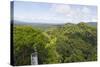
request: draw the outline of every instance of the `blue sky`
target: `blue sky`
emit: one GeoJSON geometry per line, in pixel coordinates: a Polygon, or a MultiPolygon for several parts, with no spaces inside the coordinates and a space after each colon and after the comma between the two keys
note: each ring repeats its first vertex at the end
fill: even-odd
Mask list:
{"type": "Polygon", "coordinates": [[[40,23],[40,22],[43,23],[65,23],[69,22],[73,23],[86,22],[96,22],[97,20],[97,8],[96,6],[92,6],[78,5],[74,5],[62,4],[48,3],[30,2],[18,1],[14,1],[14,20],[22,21],[27,22],[31,22],[35,23],[33,22],[37,23],[35,22],[40,23]]]}

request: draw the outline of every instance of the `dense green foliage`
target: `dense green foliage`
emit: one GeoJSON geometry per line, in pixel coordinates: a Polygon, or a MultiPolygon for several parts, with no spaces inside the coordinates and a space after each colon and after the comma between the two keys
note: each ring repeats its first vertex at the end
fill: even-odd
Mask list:
{"type": "Polygon", "coordinates": [[[31,62],[30,56],[34,51],[36,48],[38,55],[38,63],[41,64],[45,64],[62,63],[74,62],[89,61],[96,61],[97,59],[97,31],[96,26],[92,26],[85,23],[73,24],[67,23],[69,24],[54,26],[50,28],[44,29],[45,30],[36,27],[25,25],[15,25],[14,28],[13,32],[14,42],[13,40],[14,46],[14,60],[15,65],[29,65],[31,62]]]}

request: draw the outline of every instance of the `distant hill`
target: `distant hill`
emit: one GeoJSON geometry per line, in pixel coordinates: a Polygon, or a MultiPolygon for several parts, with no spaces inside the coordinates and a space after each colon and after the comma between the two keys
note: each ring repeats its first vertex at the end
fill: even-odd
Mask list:
{"type": "Polygon", "coordinates": [[[16,21],[16,20],[12,23],[15,25],[30,25],[34,27],[45,28],[50,28],[60,26],[65,24],[59,24],[47,23],[36,22],[32,23],[34,22],[28,22],[16,21]]]}
{"type": "Polygon", "coordinates": [[[60,23],[50,23],[38,22],[30,22],[18,21],[14,20],[14,22],[12,23],[17,24],[23,25],[21,24],[28,25],[26,24],[31,25],[29,24],[34,25],[41,25],[39,24],[44,25],[61,25],[65,23],[58,24],[60,23]]]}
{"type": "MultiPolygon", "coordinates": [[[[47,23],[36,22],[32,23],[34,22],[29,22],[17,21],[15,19],[13,23],[16,25],[31,25],[35,27],[41,27],[45,28],[55,26],[57,27],[58,25],[58,27],[64,25],[64,23],[60,24],[47,23]]],[[[88,22],[86,23],[93,26],[97,26],[97,22],[88,22]]],[[[75,23],[65,23],[65,25],[73,25],[75,23]]]]}
{"type": "Polygon", "coordinates": [[[97,22],[88,22],[89,25],[97,26],[97,22]]]}

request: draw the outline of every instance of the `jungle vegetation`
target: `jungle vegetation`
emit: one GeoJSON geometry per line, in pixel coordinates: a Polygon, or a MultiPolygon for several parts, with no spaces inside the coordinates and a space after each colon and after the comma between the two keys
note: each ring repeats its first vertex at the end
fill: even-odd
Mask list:
{"type": "Polygon", "coordinates": [[[41,26],[42,27],[37,26],[37,27],[33,25],[14,25],[13,28],[13,38],[14,60],[14,65],[30,65],[31,63],[30,55],[36,51],[34,50],[37,50],[38,56],[38,64],[49,64],[64,63],[79,62],[92,61],[96,61],[97,59],[97,27],[83,22],[81,22],[77,24],[68,23],[60,25],[53,25],[45,27],[41,26]]]}

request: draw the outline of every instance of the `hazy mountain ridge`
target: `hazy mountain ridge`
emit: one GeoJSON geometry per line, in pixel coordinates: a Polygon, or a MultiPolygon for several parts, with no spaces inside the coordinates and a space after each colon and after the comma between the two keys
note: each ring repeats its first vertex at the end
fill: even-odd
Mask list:
{"type": "MultiPolygon", "coordinates": [[[[70,22],[66,23],[59,23],[61,24],[55,23],[57,24],[49,23],[37,22],[32,23],[34,22],[29,22],[17,21],[15,20],[13,23],[16,25],[26,25],[39,26],[45,27],[54,26],[61,26],[65,24],[76,24],[74,23],[68,23],[70,22]]],[[[97,26],[97,22],[88,22],[86,23],[93,26],[97,26]]],[[[78,24],[78,23],[77,22],[77,24],[78,24]]]]}
{"type": "Polygon", "coordinates": [[[88,22],[88,24],[93,26],[97,26],[97,22],[88,22]]]}

